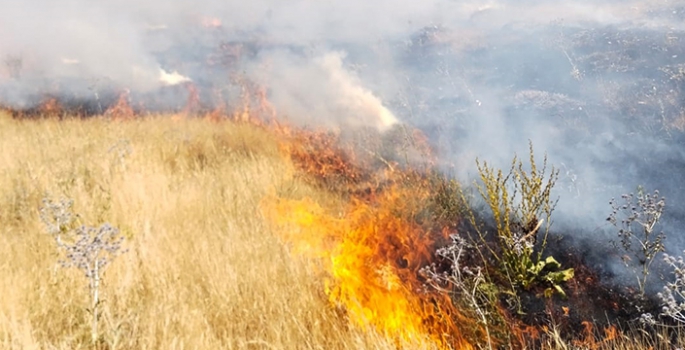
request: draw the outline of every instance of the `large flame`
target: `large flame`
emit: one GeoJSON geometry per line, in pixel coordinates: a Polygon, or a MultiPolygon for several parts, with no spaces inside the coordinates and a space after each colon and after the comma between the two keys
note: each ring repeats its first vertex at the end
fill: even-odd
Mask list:
{"type": "Polygon", "coordinates": [[[435,294],[427,294],[418,278],[418,269],[431,258],[430,248],[434,246],[434,240],[419,227],[398,216],[394,211],[399,210],[408,197],[416,194],[393,187],[379,194],[374,204],[354,199],[343,215],[337,216],[329,213],[311,199],[291,200],[280,198],[274,200],[269,209],[276,223],[288,229],[283,231],[286,239],[294,244],[296,252],[322,260],[324,269],[330,274],[326,284],[326,292],[333,304],[345,308],[352,323],[364,328],[372,327],[400,341],[415,342],[428,339],[442,345],[459,345],[459,348],[471,348],[462,338],[453,321],[455,311],[448,299],[435,294]]]}
{"type": "MultiPolygon", "coordinates": [[[[385,181],[369,180],[364,181],[370,188],[362,195],[352,195],[344,208],[335,210],[323,207],[310,198],[290,199],[274,195],[265,199],[263,207],[268,217],[276,224],[284,239],[292,245],[294,252],[313,259],[322,267],[326,275],[326,293],[332,305],[344,309],[351,322],[361,328],[381,332],[400,343],[412,344],[429,342],[443,348],[471,349],[456,323],[462,318],[447,295],[434,292],[424,286],[418,270],[433,259],[436,246],[447,238],[449,230],[428,230],[415,220],[431,195],[428,187],[421,177],[390,169],[377,176],[385,181]]],[[[288,148],[290,154],[303,171],[325,180],[327,174],[355,177],[359,173],[339,156],[333,146],[327,143],[320,144],[324,136],[314,133],[305,138],[300,131],[294,139],[296,144],[288,148]],[[315,152],[308,157],[299,142],[320,142],[315,152]]]]}

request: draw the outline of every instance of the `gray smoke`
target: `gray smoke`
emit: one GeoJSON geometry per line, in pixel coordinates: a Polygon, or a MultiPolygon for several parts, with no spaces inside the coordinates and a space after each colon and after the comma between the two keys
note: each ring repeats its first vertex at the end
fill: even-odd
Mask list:
{"type": "Polygon", "coordinates": [[[399,121],[422,129],[438,149],[445,170],[468,182],[475,176],[475,157],[506,169],[514,153],[526,157],[529,139],[534,145],[539,159],[547,151],[550,163],[561,170],[556,228],[604,244],[614,235],[605,220],[610,211],[609,200],[642,187],[661,190],[667,198],[669,216],[663,220],[671,253],[685,249],[685,239],[679,238],[683,212],[678,204],[685,198],[685,156],[683,152],[685,121],[684,97],[685,81],[685,3],[681,1],[581,1],[331,0],[180,1],[84,0],[4,0],[0,18],[0,103],[14,108],[31,108],[46,94],[86,100],[124,89],[156,101],[158,108],[178,108],[186,97],[186,89],[173,87],[191,82],[200,88],[204,103],[238,103],[240,89],[234,85],[236,73],[268,88],[268,96],[279,114],[299,123],[330,126],[351,125],[389,129],[399,121]]]}

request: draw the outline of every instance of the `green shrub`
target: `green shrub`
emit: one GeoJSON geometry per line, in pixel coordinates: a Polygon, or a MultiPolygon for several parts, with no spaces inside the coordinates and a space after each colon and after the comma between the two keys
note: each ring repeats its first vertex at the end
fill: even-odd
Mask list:
{"type": "MultiPolygon", "coordinates": [[[[530,143],[530,168],[526,169],[522,161],[516,156],[512,160],[511,167],[507,173],[488,165],[488,163],[477,160],[477,164],[481,182],[476,184],[476,188],[490,210],[495,229],[494,236],[495,245],[488,244],[488,232],[478,228],[478,236],[494,260],[498,263],[499,273],[509,281],[513,290],[519,287],[528,290],[535,286],[545,286],[544,295],[548,297],[556,292],[565,296],[560,284],[573,278],[575,270],[569,269],[562,270],[560,264],[551,256],[544,256],[550,227],[552,223],[551,216],[558,201],[551,199],[551,191],[558,177],[558,171],[552,167],[548,174],[546,155],[541,168],[536,165],[532,143],[530,143]]],[[[483,227],[474,222],[474,228],[483,227]]],[[[475,215],[471,215],[471,220],[475,220],[475,215]]]]}

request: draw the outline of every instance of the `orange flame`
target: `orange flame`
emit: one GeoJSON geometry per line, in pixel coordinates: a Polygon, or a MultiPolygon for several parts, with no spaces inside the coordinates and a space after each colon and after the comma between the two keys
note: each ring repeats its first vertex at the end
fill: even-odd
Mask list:
{"type": "Polygon", "coordinates": [[[220,105],[215,108],[210,112],[205,115],[204,118],[209,121],[216,123],[218,123],[226,119],[226,114],[225,107],[220,105]]]}
{"type": "Polygon", "coordinates": [[[63,111],[63,107],[62,106],[56,98],[52,97],[44,101],[43,101],[39,107],[40,114],[45,115],[56,115],[63,111]]]}
{"type": "Polygon", "coordinates": [[[135,113],[133,109],[129,103],[129,91],[124,89],[120,94],[116,103],[108,108],[104,114],[118,120],[125,120],[132,119],[135,113]]]}
{"type": "Polygon", "coordinates": [[[241,122],[251,122],[257,124],[261,124],[264,122],[276,122],[276,110],[272,103],[268,100],[267,93],[265,88],[255,83],[240,77],[233,77],[234,82],[241,87],[241,95],[242,103],[241,107],[234,111],[232,119],[241,122]]]}
{"type": "Polygon", "coordinates": [[[184,86],[188,89],[188,96],[185,107],[184,106],[183,113],[184,115],[189,116],[197,112],[200,108],[200,100],[199,91],[196,85],[192,83],[188,83],[184,86]]]}
{"type": "Polygon", "coordinates": [[[401,343],[430,342],[442,347],[473,349],[461,332],[455,321],[466,320],[453,305],[449,296],[426,288],[419,276],[419,269],[431,262],[437,244],[446,241],[449,231],[428,229],[418,223],[417,216],[431,198],[430,188],[421,176],[392,169],[384,171],[376,177],[365,173],[351,162],[352,157],[344,153],[335,134],[291,129],[278,126],[287,141],[283,143],[283,148],[301,172],[330,184],[331,179],[348,181],[342,189],[352,196],[340,213],[332,214],[310,198],[295,200],[273,196],[266,198],[263,204],[264,213],[275,223],[285,240],[292,244],[294,252],[320,261],[325,275],[325,291],[332,305],[346,310],[349,320],[363,329],[374,329],[401,343]],[[368,186],[365,195],[354,195],[353,184],[359,187],[368,186]]]}
{"type": "Polygon", "coordinates": [[[337,133],[292,129],[271,119],[271,124],[264,123],[264,118],[275,116],[275,111],[267,100],[265,90],[248,82],[243,82],[244,108],[236,112],[234,120],[262,120],[261,126],[267,126],[279,135],[281,149],[301,173],[325,185],[332,185],[350,201],[335,210],[326,209],[310,198],[298,199],[281,198],[275,195],[267,196],[262,203],[262,211],[276,226],[283,239],[291,245],[293,252],[311,259],[324,275],[324,290],[332,306],[345,310],[350,322],[363,329],[379,331],[400,344],[418,344],[428,342],[440,348],[474,349],[461,332],[458,322],[468,322],[472,329],[475,322],[461,315],[448,295],[425,286],[418,270],[432,262],[437,245],[446,242],[450,231],[434,223],[426,224],[418,218],[433,194],[426,178],[411,171],[396,170],[391,166],[375,173],[363,170],[353,153],[344,151],[337,133]]]}
{"type": "Polygon", "coordinates": [[[287,136],[286,141],[281,143],[281,149],[288,155],[299,170],[328,185],[349,185],[357,183],[362,179],[362,170],[353,164],[354,159],[351,153],[345,151],[340,147],[337,135],[330,132],[317,131],[294,130],[282,126],[279,131],[287,136]]]}
{"type": "Polygon", "coordinates": [[[266,119],[268,116],[268,119],[275,120],[276,116],[276,110],[272,103],[268,100],[266,88],[259,86],[254,93],[256,96],[258,103],[258,111],[261,116],[266,119]]]}
{"type": "Polygon", "coordinates": [[[609,326],[604,329],[604,339],[598,340],[593,330],[593,324],[585,320],[582,324],[584,328],[585,339],[581,340],[577,340],[572,343],[577,346],[581,346],[593,350],[603,348],[603,345],[610,343],[617,339],[619,335],[618,329],[614,326],[609,326]]]}
{"type": "Polygon", "coordinates": [[[417,277],[419,268],[431,259],[431,252],[435,242],[433,237],[418,226],[397,215],[397,210],[404,210],[406,199],[417,194],[397,186],[392,187],[381,192],[374,203],[366,203],[354,198],[343,216],[331,215],[310,199],[299,200],[275,199],[266,203],[266,208],[277,225],[289,228],[284,233],[285,238],[294,244],[295,252],[323,260],[323,266],[328,275],[326,283],[326,293],[333,305],[344,307],[353,323],[365,329],[372,327],[399,341],[414,342],[428,339],[438,344],[454,346],[465,349],[472,348],[461,335],[453,320],[457,314],[448,297],[423,291],[422,284],[417,277]]]}

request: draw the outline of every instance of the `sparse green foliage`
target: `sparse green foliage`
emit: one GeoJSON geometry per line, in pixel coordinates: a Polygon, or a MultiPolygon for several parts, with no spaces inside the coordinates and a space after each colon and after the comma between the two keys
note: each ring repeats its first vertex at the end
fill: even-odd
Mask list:
{"type": "Polygon", "coordinates": [[[456,231],[464,233],[450,235],[451,243],[436,251],[436,255],[448,263],[449,269],[445,270],[444,266],[434,264],[424,267],[421,271],[428,285],[439,291],[449,293],[457,305],[479,323],[480,331],[476,333],[479,341],[488,340],[483,348],[493,348],[500,343],[510,343],[515,336],[506,326],[507,322],[499,311],[503,297],[521,312],[521,290],[533,290],[547,297],[557,294],[566,297],[562,284],[574,277],[574,268],[564,269],[554,257],[544,255],[551,222],[551,215],[557,202],[550,197],[558,174],[554,168],[548,170],[546,157],[541,168],[536,165],[531,143],[530,150],[529,167],[515,156],[507,173],[477,161],[481,182],[476,184],[475,191],[484,199],[493,219],[486,223],[481,212],[470,198],[474,195],[468,192],[456,181],[436,176],[432,184],[434,192],[430,209],[436,221],[453,224],[456,231]]]}
{"type": "MultiPolygon", "coordinates": [[[[544,294],[549,296],[555,291],[565,295],[559,284],[573,278],[574,269],[560,270],[560,264],[551,257],[543,258],[551,223],[551,215],[557,202],[551,198],[551,191],[558,177],[558,171],[552,168],[547,175],[547,160],[546,155],[541,169],[536,165],[533,148],[531,142],[529,159],[531,167],[527,170],[516,155],[507,174],[490,166],[485,162],[477,161],[481,182],[476,187],[492,213],[492,217],[496,230],[495,235],[496,247],[491,247],[487,244],[482,244],[489,249],[492,256],[499,264],[500,272],[512,283],[512,287],[521,287],[526,290],[538,285],[548,285],[544,294]],[[541,231],[542,240],[537,239],[541,231]]],[[[487,232],[479,231],[479,237],[483,243],[487,242],[487,232]]]]}
{"type": "Polygon", "coordinates": [[[656,191],[651,195],[645,193],[643,189],[639,188],[636,195],[632,194],[622,194],[623,204],[618,204],[614,198],[610,202],[612,211],[607,220],[618,229],[618,235],[621,247],[627,254],[622,257],[624,264],[629,265],[630,255],[634,256],[639,262],[639,267],[634,269],[641,295],[644,296],[650,268],[657,254],[664,251],[663,241],[665,237],[663,232],[655,232],[655,228],[659,221],[665,207],[665,199],[656,191]]]}
{"type": "Polygon", "coordinates": [[[545,296],[550,298],[555,291],[564,296],[565,296],[565,293],[561,287],[560,284],[573,278],[574,276],[574,270],[570,269],[560,270],[562,266],[555,258],[549,255],[546,259],[539,261],[530,268],[529,269],[529,279],[528,284],[535,283],[537,278],[541,276],[543,280],[553,287],[545,289],[545,296]]]}

